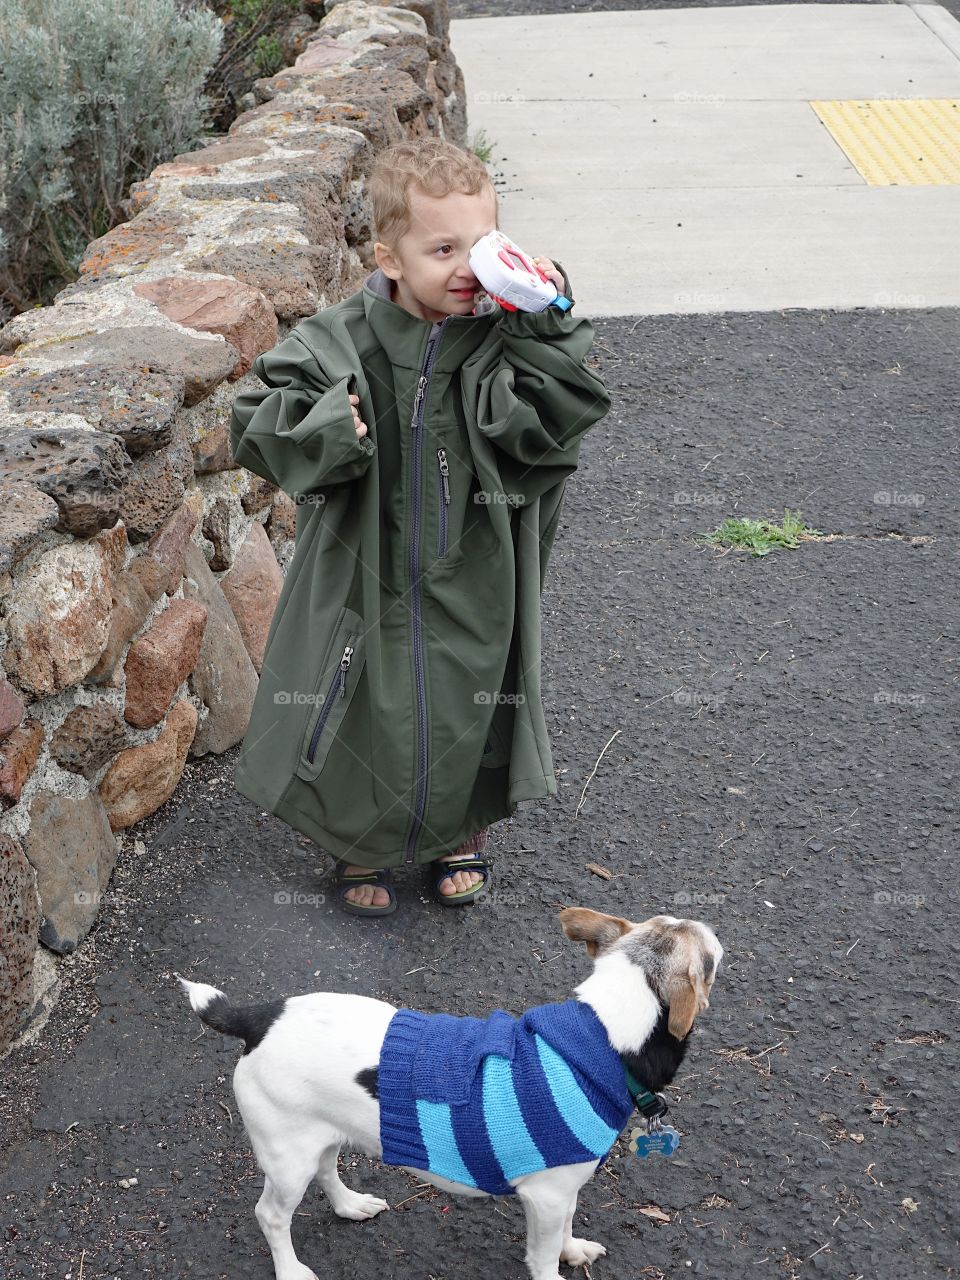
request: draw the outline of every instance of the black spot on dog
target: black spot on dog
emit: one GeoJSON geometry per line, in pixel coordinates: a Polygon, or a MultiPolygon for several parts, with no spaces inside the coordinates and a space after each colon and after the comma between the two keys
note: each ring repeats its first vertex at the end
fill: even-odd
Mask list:
{"type": "Polygon", "coordinates": [[[368,1091],[373,1099],[378,1100],[378,1067],[364,1068],[356,1074],[355,1080],[360,1086],[368,1091]]]}
{"type": "Polygon", "coordinates": [[[636,1080],[653,1092],[658,1092],[671,1083],[685,1056],[688,1046],[689,1034],[681,1040],[673,1036],[668,1029],[669,1008],[658,1000],[660,1010],[656,1026],[639,1053],[622,1053],[621,1056],[636,1080]]]}
{"type": "Polygon", "coordinates": [[[256,1049],[285,1010],[287,1001],[282,998],[261,1004],[237,1008],[230,1005],[225,996],[219,994],[206,1004],[198,1014],[202,1021],[221,1033],[244,1039],[243,1056],[256,1049]]]}

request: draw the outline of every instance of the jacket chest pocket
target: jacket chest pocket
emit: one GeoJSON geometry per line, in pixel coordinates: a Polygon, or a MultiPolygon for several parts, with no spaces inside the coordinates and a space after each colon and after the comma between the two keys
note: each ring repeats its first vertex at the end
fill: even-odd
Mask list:
{"type": "Polygon", "coordinates": [[[437,460],[438,508],[439,513],[438,530],[437,557],[446,557],[448,549],[448,530],[450,499],[449,463],[446,450],[439,447],[436,452],[437,460]]]}
{"type": "Polygon", "coordinates": [[[499,545],[486,505],[492,497],[481,491],[469,457],[462,456],[457,445],[433,446],[431,464],[436,501],[437,529],[434,551],[435,560],[454,567],[466,561],[473,562],[497,550],[499,545]]]}
{"type": "Polygon", "coordinates": [[[320,773],[357,689],[365,659],[363,619],[354,611],[344,607],[327,651],[312,698],[301,742],[297,772],[300,777],[313,780],[320,773]]]}

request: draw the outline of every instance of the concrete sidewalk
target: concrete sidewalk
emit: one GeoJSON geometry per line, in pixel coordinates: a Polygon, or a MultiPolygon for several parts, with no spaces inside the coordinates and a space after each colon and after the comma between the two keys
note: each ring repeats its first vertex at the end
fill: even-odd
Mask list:
{"type": "Polygon", "coordinates": [[[922,307],[960,304],[960,23],[938,5],[815,4],[681,9],[477,19],[451,23],[451,40],[465,76],[470,127],[492,139],[504,229],[531,252],[551,253],[569,268],[580,306],[592,316],[823,307],[922,307]],[[861,140],[854,160],[812,105],[823,102],[870,102],[876,133],[861,140]],[[909,174],[895,185],[871,185],[861,170],[871,159],[893,160],[924,155],[942,184],[919,185],[909,174]],[[932,101],[946,123],[926,137],[916,113],[896,106],[890,121],[876,115],[905,100],[932,101]]]}

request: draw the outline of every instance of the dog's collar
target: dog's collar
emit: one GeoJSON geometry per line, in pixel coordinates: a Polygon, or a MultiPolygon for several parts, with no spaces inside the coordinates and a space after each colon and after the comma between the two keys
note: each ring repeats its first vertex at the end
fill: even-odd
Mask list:
{"type": "Polygon", "coordinates": [[[620,1055],[624,1070],[625,1078],[628,1090],[636,1108],[647,1120],[660,1117],[668,1111],[668,1105],[662,1095],[652,1092],[636,1079],[623,1055],[620,1055]]]}

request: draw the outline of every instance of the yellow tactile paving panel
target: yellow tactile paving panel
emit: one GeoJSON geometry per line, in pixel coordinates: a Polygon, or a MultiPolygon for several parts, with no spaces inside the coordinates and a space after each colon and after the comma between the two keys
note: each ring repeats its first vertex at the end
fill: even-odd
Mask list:
{"type": "Polygon", "coordinates": [[[810,105],[868,185],[941,185],[960,184],[960,99],[874,99],[870,100],[811,100],[810,105]]]}

